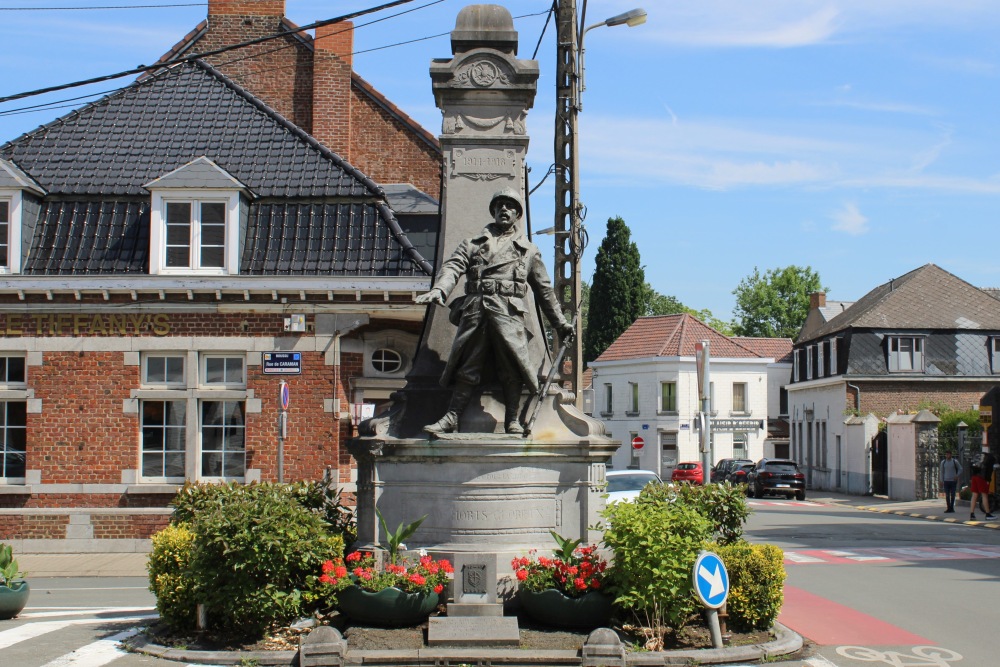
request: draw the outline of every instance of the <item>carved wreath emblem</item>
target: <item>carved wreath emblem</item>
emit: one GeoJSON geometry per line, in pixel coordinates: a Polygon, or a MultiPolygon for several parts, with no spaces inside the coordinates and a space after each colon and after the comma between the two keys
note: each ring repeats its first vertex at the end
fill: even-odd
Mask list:
{"type": "Polygon", "coordinates": [[[488,88],[499,82],[504,85],[509,85],[509,81],[507,77],[496,64],[487,60],[480,60],[471,64],[457,75],[457,82],[461,85],[472,85],[482,88],[488,88]]]}

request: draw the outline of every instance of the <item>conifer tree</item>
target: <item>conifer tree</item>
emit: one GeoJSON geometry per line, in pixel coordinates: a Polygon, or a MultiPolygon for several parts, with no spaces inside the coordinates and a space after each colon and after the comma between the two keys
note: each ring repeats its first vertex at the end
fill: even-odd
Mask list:
{"type": "Polygon", "coordinates": [[[609,346],[639,317],[646,314],[648,295],[644,273],[637,245],[631,241],[630,231],[622,217],[608,219],[606,235],[596,255],[596,266],[590,290],[588,319],[583,344],[583,357],[588,362],[594,360],[609,346]]]}

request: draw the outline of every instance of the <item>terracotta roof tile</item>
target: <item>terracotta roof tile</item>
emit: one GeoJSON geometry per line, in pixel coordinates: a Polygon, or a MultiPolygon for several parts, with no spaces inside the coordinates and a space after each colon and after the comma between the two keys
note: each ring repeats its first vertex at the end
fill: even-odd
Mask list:
{"type": "Polygon", "coordinates": [[[720,333],[689,314],[640,317],[596,360],[601,362],[656,357],[694,356],[696,343],[707,339],[710,344],[710,356],[717,358],[756,358],[760,356],[757,352],[720,333]]]}
{"type": "Polygon", "coordinates": [[[746,347],[757,352],[762,357],[769,358],[774,358],[776,362],[792,363],[792,355],[793,341],[789,338],[734,337],[733,340],[746,347]]]}

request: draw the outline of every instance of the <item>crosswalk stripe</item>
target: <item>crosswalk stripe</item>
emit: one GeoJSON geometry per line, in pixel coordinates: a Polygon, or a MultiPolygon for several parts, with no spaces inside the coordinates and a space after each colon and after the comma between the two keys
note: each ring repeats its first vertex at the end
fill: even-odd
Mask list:
{"type": "Polygon", "coordinates": [[[59,630],[72,625],[79,625],[115,622],[133,622],[158,618],[157,614],[148,614],[111,618],[71,619],[56,621],[45,621],[33,623],[29,623],[7,630],[0,631],[0,649],[59,630]]]}
{"type": "Polygon", "coordinates": [[[90,607],[82,607],[78,608],[33,608],[36,609],[52,609],[52,611],[33,611],[19,614],[18,618],[22,619],[45,618],[67,616],[77,616],[99,614],[109,615],[114,614],[128,615],[138,612],[147,612],[152,613],[155,609],[148,607],[130,607],[112,608],[90,607]]]}
{"type": "Polygon", "coordinates": [[[121,657],[125,653],[117,647],[119,642],[138,633],[140,629],[134,628],[105,638],[79,648],[69,653],[63,655],[47,663],[41,667],[101,667],[121,657]]]}

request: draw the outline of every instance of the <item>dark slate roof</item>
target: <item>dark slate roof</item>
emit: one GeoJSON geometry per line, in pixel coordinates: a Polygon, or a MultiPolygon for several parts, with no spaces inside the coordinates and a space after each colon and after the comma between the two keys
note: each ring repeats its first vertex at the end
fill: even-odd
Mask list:
{"type": "Polygon", "coordinates": [[[357,170],[213,68],[201,61],[177,65],[147,78],[0,147],[0,157],[13,161],[51,194],[78,195],[146,195],[143,185],[204,155],[262,197],[381,197],[376,185],[357,170]]]}
{"type": "Polygon", "coordinates": [[[43,190],[37,183],[11,162],[6,160],[0,159],[0,188],[25,189],[33,191],[37,194],[43,194],[43,190]]]}
{"type": "Polygon", "coordinates": [[[241,274],[310,274],[316,271],[345,275],[407,276],[432,274],[432,266],[414,249],[388,207],[382,190],[362,173],[207,64],[199,61],[168,68],[0,147],[0,159],[7,159],[46,190],[24,274],[68,274],[149,273],[149,191],[142,187],[170,173],[204,158],[247,187],[255,198],[250,201],[241,274]]]}
{"type": "Polygon", "coordinates": [[[828,322],[809,333],[807,338],[800,336],[797,344],[850,328],[860,329],[919,330],[959,330],[963,329],[1000,330],[1000,302],[974,286],[933,264],[928,264],[877,287],[828,322]]]}

